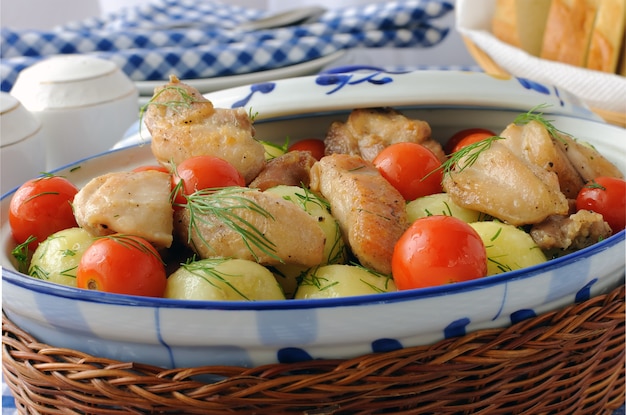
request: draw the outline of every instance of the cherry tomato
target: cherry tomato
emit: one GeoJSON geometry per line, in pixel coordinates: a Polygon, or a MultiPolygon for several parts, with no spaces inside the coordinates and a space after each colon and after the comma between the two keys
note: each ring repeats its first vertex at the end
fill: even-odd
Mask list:
{"type": "Polygon", "coordinates": [[[89,289],[121,294],[158,297],[162,297],[166,286],[166,275],[165,266],[155,248],[147,240],[136,236],[115,234],[97,239],[83,254],[79,263],[76,274],[77,288],[89,289]]]}
{"type": "Polygon", "coordinates": [[[615,233],[625,229],[626,215],[626,182],[622,179],[610,177],[598,177],[588,183],[580,190],[576,200],[576,209],[581,210],[586,209],[601,214],[612,230],[615,233]]]}
{"type": "Polygon", "coordinates": [[[406,142],[391,144],[379,153],[373,162],[383,176],[401,193],[405,200],[410,201],[425,196],[442,192],[441,184],[443,177],[443,173],[441,169],[441,162],[431,150],[419,144],[406,142]]]}
{"type": "Polygon", "coordinates": [[[482,139],[497,135],[492,131],[487,129],[481,128],[468,128],[460,131],[456,133],[448,140],[444,146],[444,150],[445,154],[451,154],[456,151],[474,142],[482,140],[482,139]],[[465,141],[461,146],[460,141],[465,141]]]}
{"type": "Polygon", "coordinates": [[[9,210],[9,222],[13,237],[18,244],[24,243],[29,237],[34,236],[35,240],[28,245],[29,250],[33,250],[50,235],[58,231],[78,226],[73,213],[72,204],[74,197],[79,189],[67,179],[59,176],[46,176],[41,178],[32,179],[20,186],[11,199],[9,210]]]}
{"type": "Polygon", "coordinates": [[[441,215],[424,217],[415,221],[407,230],[396,243],[392,257],[392,275],[398,289],[402,290],[435,286],[480,278],[487,275],[487,258],[485,246],[477,232],[467,223],[454,217],[441,215]]]}
{"type": "Polygon", "coordinates": [[[146,165],[142,166],[139,166],[131,170],[134,172],[139,172],[143,171],[154,170],[162,172],[167,173],[169,174],[170,172],[165,166],[159,165],[146,165]]]}
{"type": "Polygon", "coordinates": [[[190,195],[199,190],[211,188],[216,188],[234,186],[245,186],[245,180],[238,170],[231,164],[225,160],[211,155],[202,155],[189,158],[180,163],[176,168],[176,173],[172,175],[172,188],[175,189],[178,185],[181,189],[176,194],[174,202],[177,204],[187,204],[184,195],[190,195]],[[182,185],[178,184],[182,179],[182,185]]]}
{"type": "Polygon", "coordinates": [[[309,138],[294,143],[288,147],[288,151],[306,151],[310,152],[315,159],[320,160],[324,156],[325,152],[325,146],[324,141],[319,139],[313,138],[309,138]]]}

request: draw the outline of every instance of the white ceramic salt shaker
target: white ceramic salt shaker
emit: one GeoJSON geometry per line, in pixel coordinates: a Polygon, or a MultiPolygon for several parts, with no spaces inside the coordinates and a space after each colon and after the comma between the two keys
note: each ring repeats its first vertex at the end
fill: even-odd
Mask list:
{"type": "Polygon", "coordinates": [[[138,118],[138,91],[135,85],[119,68],[114,62],[87,55],[59,55],[43,60],[20,72],[11,93],[31,112],[40,120],[46,139],[46,170],[52,170],[108,150],[123,137],[124,133],[138,118]]]}
{"type": "Polygon", "coordinates": [[[5,92],[0,92],[0,124],[1,128],[0,139],[0,193],[4,194],[28,180],[37,176],[46,169],[46,164],[44,148],[45,141],[40,121],[21,104],[18,99],[5,92]]]}

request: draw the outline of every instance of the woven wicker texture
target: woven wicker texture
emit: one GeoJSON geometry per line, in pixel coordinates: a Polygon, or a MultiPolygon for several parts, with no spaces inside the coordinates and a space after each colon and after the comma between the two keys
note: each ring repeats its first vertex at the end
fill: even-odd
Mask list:
{"type": "Polygon", "coordinates": [[[414,347],[345,360],[320,360],[289,364],[275,364],[252,368],[214,366],[167,370],[156,367],[99,358],[71,350],[51,347],[36,341],[3,316],[3,369],[6,381],[15,396],[18,407],[25,414],[206,414],[381,414],[607,414],[624,404],[625,349],[624,326],[625,319],[624,286],[612,292],[563,309],[520,322],[504,329],[487,329],[427,346],[414,347]],[[223,380],[211,382],[202,379],[206,375],[222,376],[223,380]]]}

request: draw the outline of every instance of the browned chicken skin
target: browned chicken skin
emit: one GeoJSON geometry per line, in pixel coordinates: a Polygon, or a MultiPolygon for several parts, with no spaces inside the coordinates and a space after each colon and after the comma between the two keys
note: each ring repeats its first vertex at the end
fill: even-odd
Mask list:
{"type": "Polygon", "coordinates": [[[385,148],[393,143],[404,142],[412,142],[421,144],[433,151],[441,161],[445,160],[445,155],[441,145],[431,138],[431,129],[428,123],[424,121],[410,119],[394,109],[388,108],[369,108],[365,109],[356,109],[352,111],[345,122],[333,122],[327,132],[325,140],[326,154],[329,155],[334,153],[357,155],[371,162],[385,148]]]}
{"type": "Polygon", "coordinates": [[[249,187],[264,190],[278,185],[299,186],[303,186],[308,187],[310,180],[310,169],[316,161],[310,152],[302,151],[290,151],[282,155],[268,161],[264,168],[254,180],[249,185],[249,187]]]}
{"type": "Polygon", "coordinates": [[[173,211],[170,199],[171,184],[169,174],[152,170],[140,172],[118,172],[106,174],[93,179],[82,188],[75,197],[73,203],[74,214],[78,224],[92,235],[101,236],[116,233],[123,233],[141,236],[158,247],[169,247],[173,240],[173,211]]]}
{"type": "Polygon", "coordinates": [[[144,119],[145,124],[152,136],[152,153],[162,165],[178,164],[188,158],[199,155],[212,155],[230,162],[242,175],[247,183],[253,180],[265,165],[265,151],[263,145],[254,139],[254,129],[247,113],[243,108],[231,109],[216,108],[194,88],[182,83],[176,77],[171,77],[170,83],[157,89],[147,108],[144,119]]]}
{"type": "Polygon", "coordinates": [[[175,211],[174,228],[181,241],[189,244],[201,258],[228,257],[252,260],[264,265],[276,265],[281,263],[313,266],[322,263],[325,240],[325,235],[314,218],[298,206],[274,194],[241,187],[240,191],[233,190],[228,193],[219,192],[206,197],[212,206],[220,208],[231,208],[226,221],[222,215],[209,211],[191,213],[189,207],[175,211]],[[239,227],[260,236],[259,240],[264,241],[265,249],[261,249],[259,244],[253,242],[252,238],[242,237],[242,233],[228,225],[231,220],[239,227]]]}
{"type": "Polygon", "coordinates": [[[378,171],[372,164],[355,155],[336,154],[324,157],[311,168],[311,189],[319,193],[330,202],[332,216],[339,222],[345,241],[362,265],[382,273],[391,274],[391,258],[395,244],[407,227],[407,220],[405,202],[401,195],[378,171]]]}

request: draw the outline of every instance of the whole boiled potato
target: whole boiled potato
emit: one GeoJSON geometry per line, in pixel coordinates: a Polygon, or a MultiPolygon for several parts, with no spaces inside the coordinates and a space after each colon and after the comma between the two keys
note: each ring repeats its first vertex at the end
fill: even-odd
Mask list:
{"type": "Polygon", "coordinates": [[[418,198],[407,203],[406,208],[408,221],[411,223],[420,218],[428,216],[441,215],[452,216],[469,223],[481,221],[485,215],[480,212],[470,209],[462,207],[454,203],[451,198],[447,193],[440,193],[418,198]]]}
{"type": "Polygon", "coordinates": [[[297,299],[330,298],[354,296],[397,291],[394,281],[390,276],[379,274],[359,266],[339,264],[332,264],[313,268],[309,271],[299,284],[295,297],[297,299]]]}
{"type": "Polygon", "coordinates": [[[51,282],[76,287],[76,272],[81,258],[85,250],[93,243],[94,239],[88,232],[81,228],[76,227],[59,231],[51,235],[38,246],[34,253],[30,264],[28,273],[33,277],[51,282]]]}
{"type": "MultiPolygon", "coordinates": [[[[346,262],[347,254],[346,247],[337,220],[330,214],[328,202],[319,196],[306,189],[296,186],[279,185],[268,189],[266,191],[280,196],[285,200],[293,203],[305,210],[309,215],[313,216],[325,235],[324,260],[320,265],[333,264],[342,264],[346,262]]],[[[297,287],[297,281],[301,274],[305,273],[309,268],[291,264],[280,264],[275,266],[275,274],[285,293],[286,297],[292,298],[297,287]]]]}
{"type": "Polygon", "coordinates": [[[486,248],[488,263],[488,275],[493,275],[509,271],[520,269],[545,262],[547,259],[542,251],[536,244],[530,235],[517,227],[497,221],[480,222],[470,223],[480,236],[486,248]]]}
{"type": "Polygon", "coordinates": [[[242,259],[213,258],[204,259],[185,264],[168,277],[164,297],[173,299],[246,301],[263,300],[284,300],[285,297],[280,286],[271,272],[263,266],[253,261],[242,259]]]}

